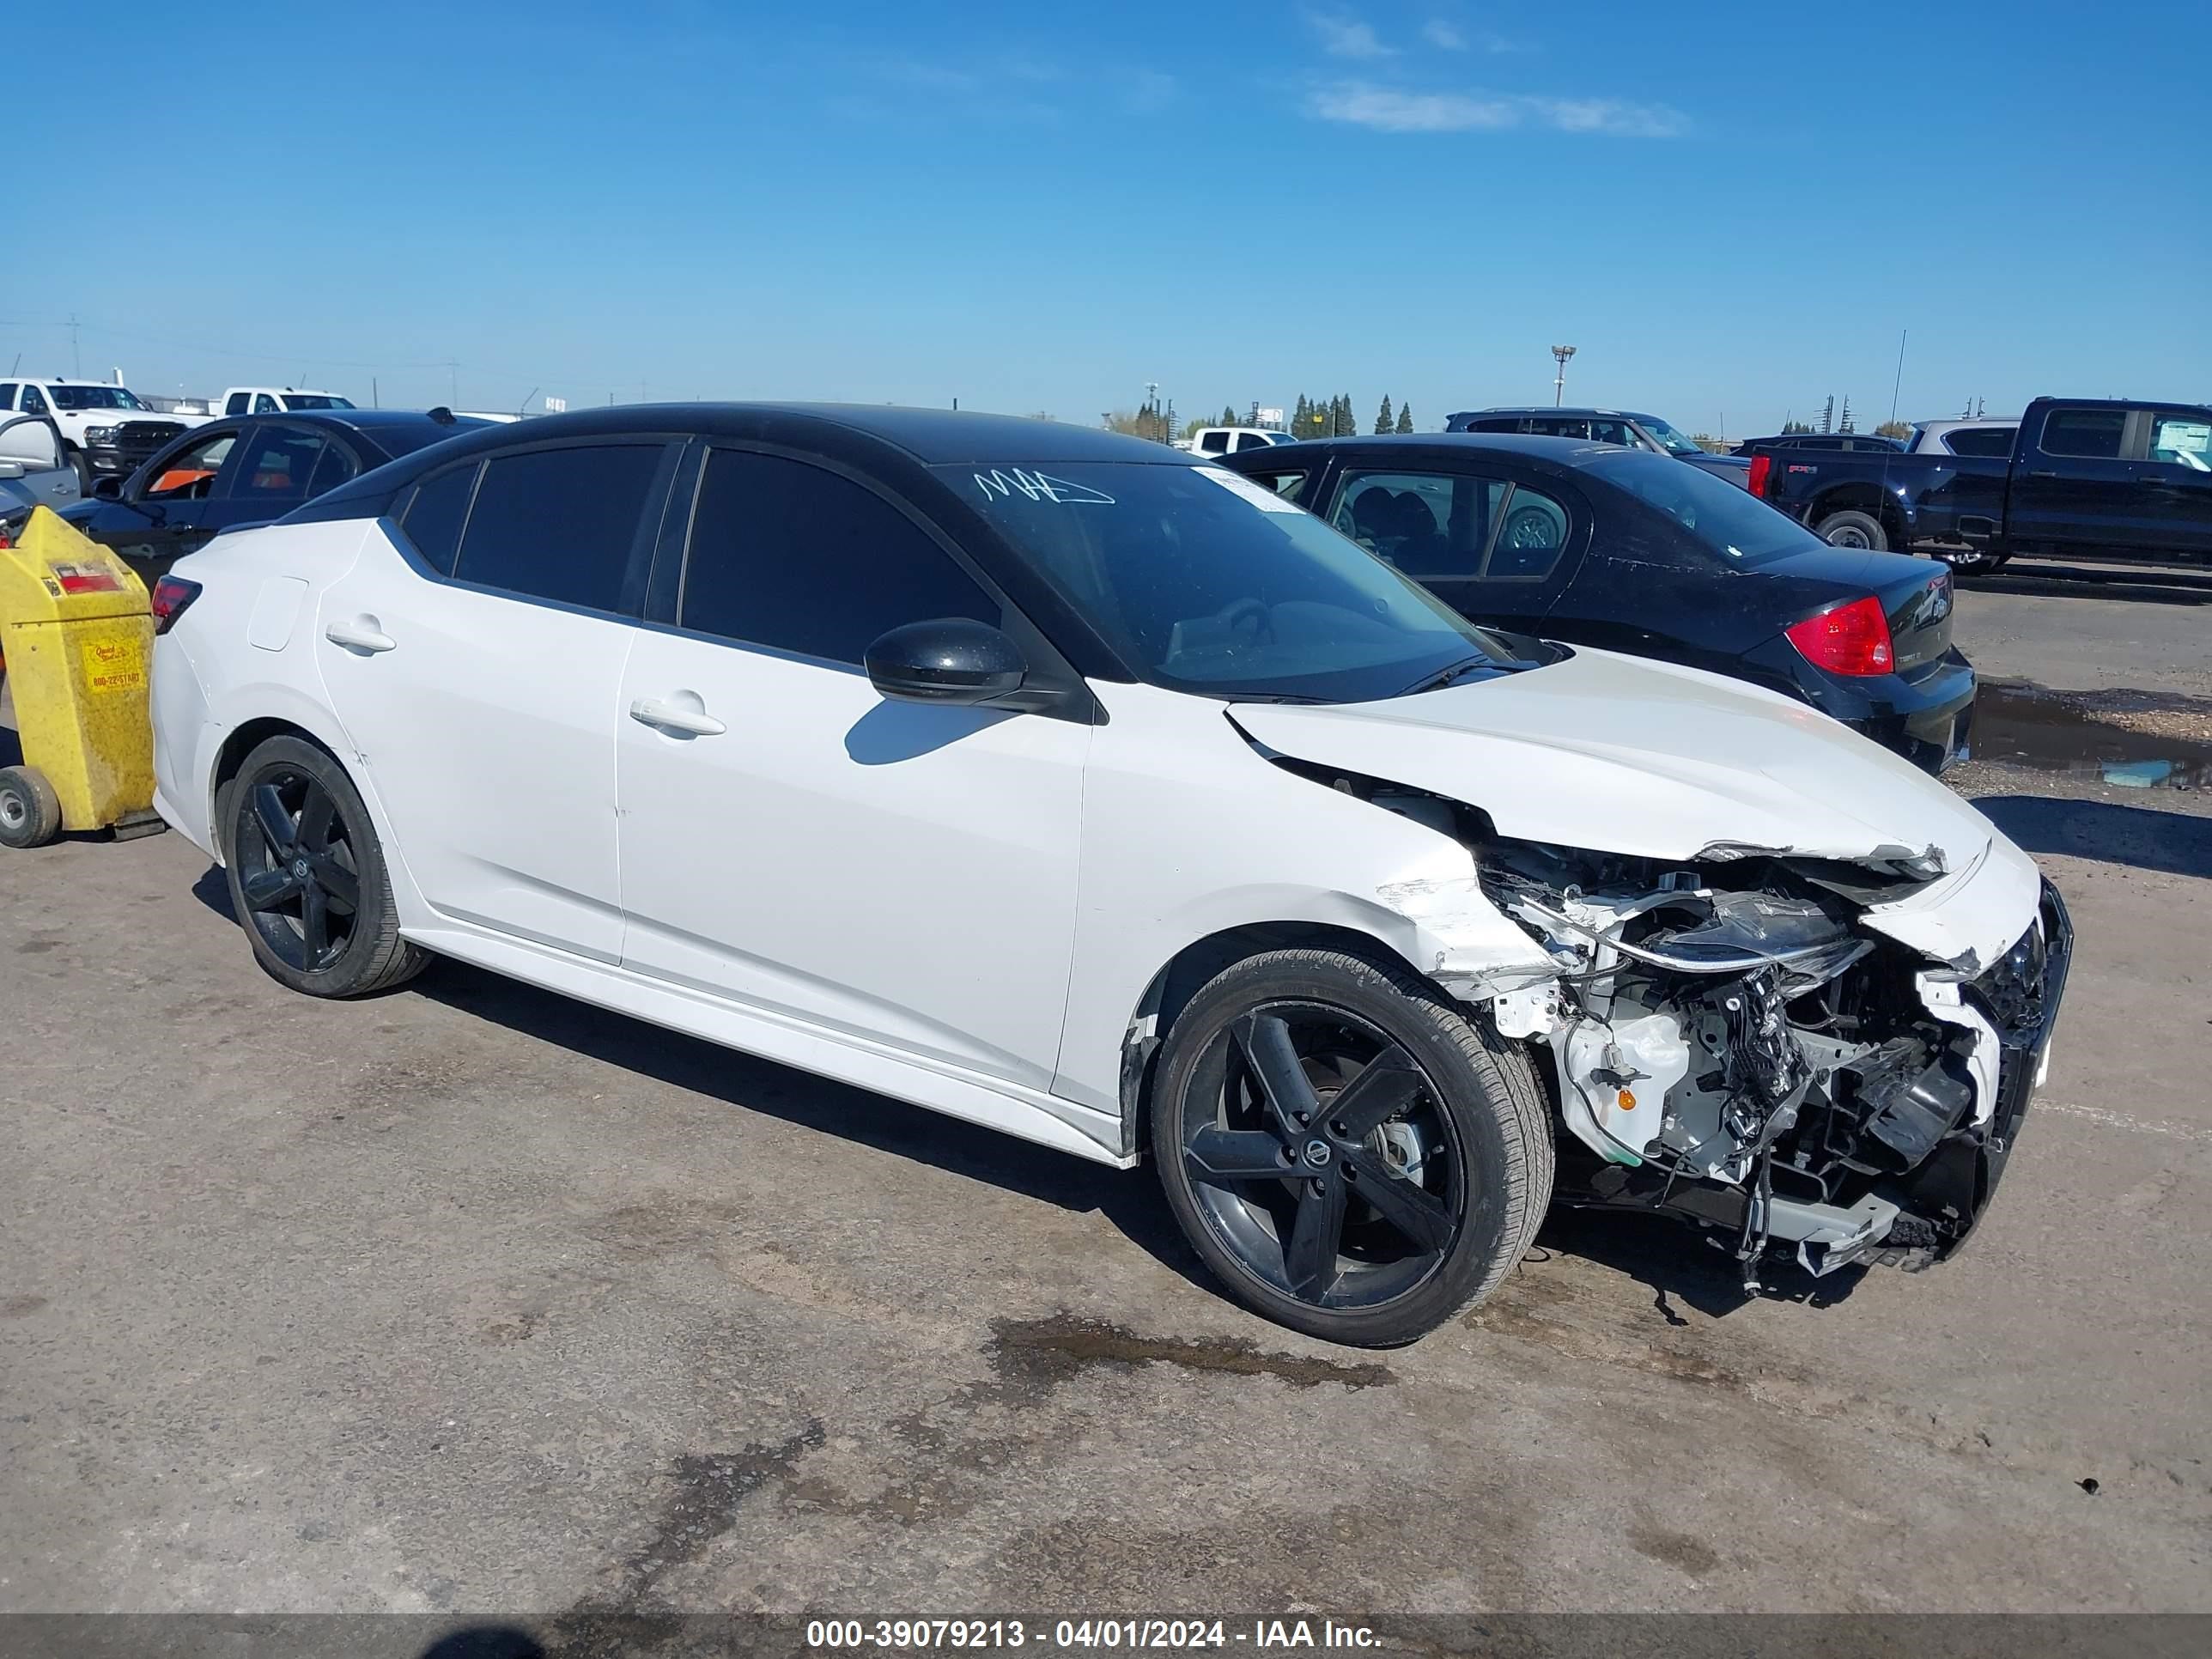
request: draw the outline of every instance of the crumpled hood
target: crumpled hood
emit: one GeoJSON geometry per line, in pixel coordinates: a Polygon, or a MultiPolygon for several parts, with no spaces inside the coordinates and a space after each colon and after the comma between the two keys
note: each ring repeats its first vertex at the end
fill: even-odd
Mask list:
{"type": "Polygon", "coordinates": [[[1987,819],[1938,781],[1823,714],[1778,694],[1703,672],[1578,647],[1568,659],[1542,668],[1387,702],[1341,705],[1236,703],[1231,716],[1254,739],[1285,756],[1420,788],[1482,809],[1504,836],[1626,854],[1687,860],[1706,848],[1729,846],[1851,860],[1938,848],[1951,872],[1980,862],[1999,836],[1987,819]]]}

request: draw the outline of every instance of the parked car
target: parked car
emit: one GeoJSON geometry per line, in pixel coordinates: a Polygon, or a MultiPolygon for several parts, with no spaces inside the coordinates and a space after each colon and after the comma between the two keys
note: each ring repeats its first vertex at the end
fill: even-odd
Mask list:
{"type": "Polygon", "coordinates": [[[352,410],[264,417],[220,417],[169,443],[125,478],[102,477],[92,499],[77,503],[62,514],[85,535],[114,549],[150,587],[170,565],[228,528],[273,520],[351,478],[482,424],[443,413],[352,410]]]}
{"type": "Polygon", "coordinates": [[[0,414],[0,520],[42,504],[58,510],[80,500],[78,475],[66,457],[58,429],[50,418],[38,416],[0,414]]]}
{"type": "Polygon", "coordinates": [[[1831,544],[1877,550],[1922,548],[1961,568],[1990,568],[2024,551],[2075,559],[2197,562],[2212,562],[2212,409],[2178,403],[2045,398],[2030,404],[2003,457],[1919,453],[1881,456],[1753,450],[1749,479],[1753,493],[1803,521],[1831,544]]]}
{"type": "Polygon", "coordinates": [[[400,983],[434,951],[1115,1166],[1152,1157],[1185,1237],[1234,1296],[1296,1328],[1350,1343],[1407,1341],[1493,1288],[1526,1247],[1555,1188],[1567,1201],[1672,1212],[1715,1227],[1750,1263],[1784,1249],[1817,1271],[1883,1252],[1948,1255],[1983,1212],[2039,1072],[2069,952],[2064,908],[2030,860],[1963,799],[1877,746],[1784,696],[1701,671],[1480,629],[1273,490],[1139,440],[1031,420],[871,407],[724,405],[602,409],[471,434],[344,484],[274,526],[224,536],[160,583],[152,692],[161,814],[220,862],[255,959],[278,981],[314,996],[356,996],[400,983]]]}
{"type": "Polygon", "coordinates": [[[1631,411],[1529,406],[1463,412],[1449,416],[1445,431],[1559,437],[1621,446],[1671,456],[1741,486],[1749,464],[1732,455],[1714,455],[1659,417],[1631,411]]]}
{"type": "Polygon", "coordinates": [[[1254,427],[1207,427],[1198,429],[1188,442],[1175,446],[1202,459],[1217,459],[1221,455],[1296,441],[1288,432],[1254,427]]]}
{"type": "Polygon", "coordinates": [[[1736,445],[1735,453],[1741,453],[1755,448],[1822,450],[1846,453],[1901,453],[1907,446],[1900,441],[1877,434],[1841,433],[1787,434],[1744,441],[1736,445]]]}
{"type": "Polygon", "coordinates": [[[1990,456],[2008,456],[2014,448],[2019,422],[2009,420],[1958,420],[1924,422],[1916,426],[1906,448],[1910,453],[1990,456]]]}
{"type": "Polygon", "coordinates": [[[350,399],[331,392],[305,391],[287,387],[245,386],[227,388],[221,404],[221,412],[226,416],[352,410],[356,407],[350,399]]]}
{"type": "Polygon", "coordinates": [[[1967,739],[1976,684],[1973,671],[1953,643],[1949,574],[1909,556],[1833,549],[1739,489],[1645,452],[1547,438],[1471,434],[1338,439],[1232,458],[1225,465],[1310,508],[1476,623],[1667,660],[1751,682],[1809,703],[1932,773],[1958,757],[1967,739]]]}
{"type": "Polygon", "coordinates": [[[125,387],[108,383],[57,379],[0,381],[0,418],[9,413],[40,416],[52,421],[62,440],[64,454],[78,473],[80,495],[89,495],[98,477],[125,476],[155,450],[200,422],[198,416],[156,414],[125,387]]]}

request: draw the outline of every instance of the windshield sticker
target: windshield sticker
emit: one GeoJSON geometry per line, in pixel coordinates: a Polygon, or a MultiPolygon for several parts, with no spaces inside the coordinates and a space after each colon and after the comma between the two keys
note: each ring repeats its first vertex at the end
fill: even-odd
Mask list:
{"type": "Polygon", "coordinates": [[[1008,497],[1017,491],[1032,501],[1043,501],[1057,504],[1115,504],[1115,498],[1100,490],[1039,472],[1011,467],[973,475],[987,501],[1008,497]]]}
{"type": "Polygon", "coordinates": [[[1245,499],[1264,511],[1289,514],[1302,514],[1305,509],[1241,475],[1212,466],[1194,468],[1199,476],[1207,478],[1245,499]]]}

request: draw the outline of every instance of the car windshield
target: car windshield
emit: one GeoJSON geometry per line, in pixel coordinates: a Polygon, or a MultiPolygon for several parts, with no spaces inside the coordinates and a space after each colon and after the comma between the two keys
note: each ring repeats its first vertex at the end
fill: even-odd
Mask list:
{"type": "Polygon", "coordinates": [[[1647,416],[1637,416],[1637,424],[1650,436],[1671,455],[1694,458],[1706,453],[1697,443],[1662,420],[1647,416]]]}
{"type": "Polygon", "coordinates": [[[1823,544],[1794,520],[1729,481],[1697,467],[1684,466],[1649,452],[1625,451],[1595,459],[1587,470],[1591,477],[1623,489],[1670,517],[1700,544],[1735,566],[1755,565],[1780,556],[1823,547],[1823,544]]]}
{"type": "Polygon", "coordinates": [[[1216,466],[1072,462],[1045,465],[947,466],[936,469],[1152,684],[1228,698],[1358,702],[1406,694],[1446,678],[1473,678],[1530,666],[1504,639],[1477,629],[1365,550],[1264,487],[1216,466]]]}
{"type": "Polygon", "coordinates": [[[147,407],[130,392],[119,386],[57,386],[45,388],[54,406],[62,410],[82,410],[111,409],[143,410],[147,407]]]}
{"type": "Polygon", "coordinates": [[[287,392],[283,397],[288,409],[294,410],[350,410],[356,407],[349,399],[331,394],[287,392]]]}

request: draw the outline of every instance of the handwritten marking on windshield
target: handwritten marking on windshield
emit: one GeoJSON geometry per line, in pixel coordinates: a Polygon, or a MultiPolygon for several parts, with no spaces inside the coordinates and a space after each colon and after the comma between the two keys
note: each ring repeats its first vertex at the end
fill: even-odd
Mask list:
{"type": "Polygon", "coordinates": [[[1006,498],[1018,491],[1032,501],[1045,501],[1058,504],[1115,504],[1115,498],[1103,491],[1042,473],[1016,469],[994,469],[990,472],[973,475],[986,500],[1006,498]]]}

